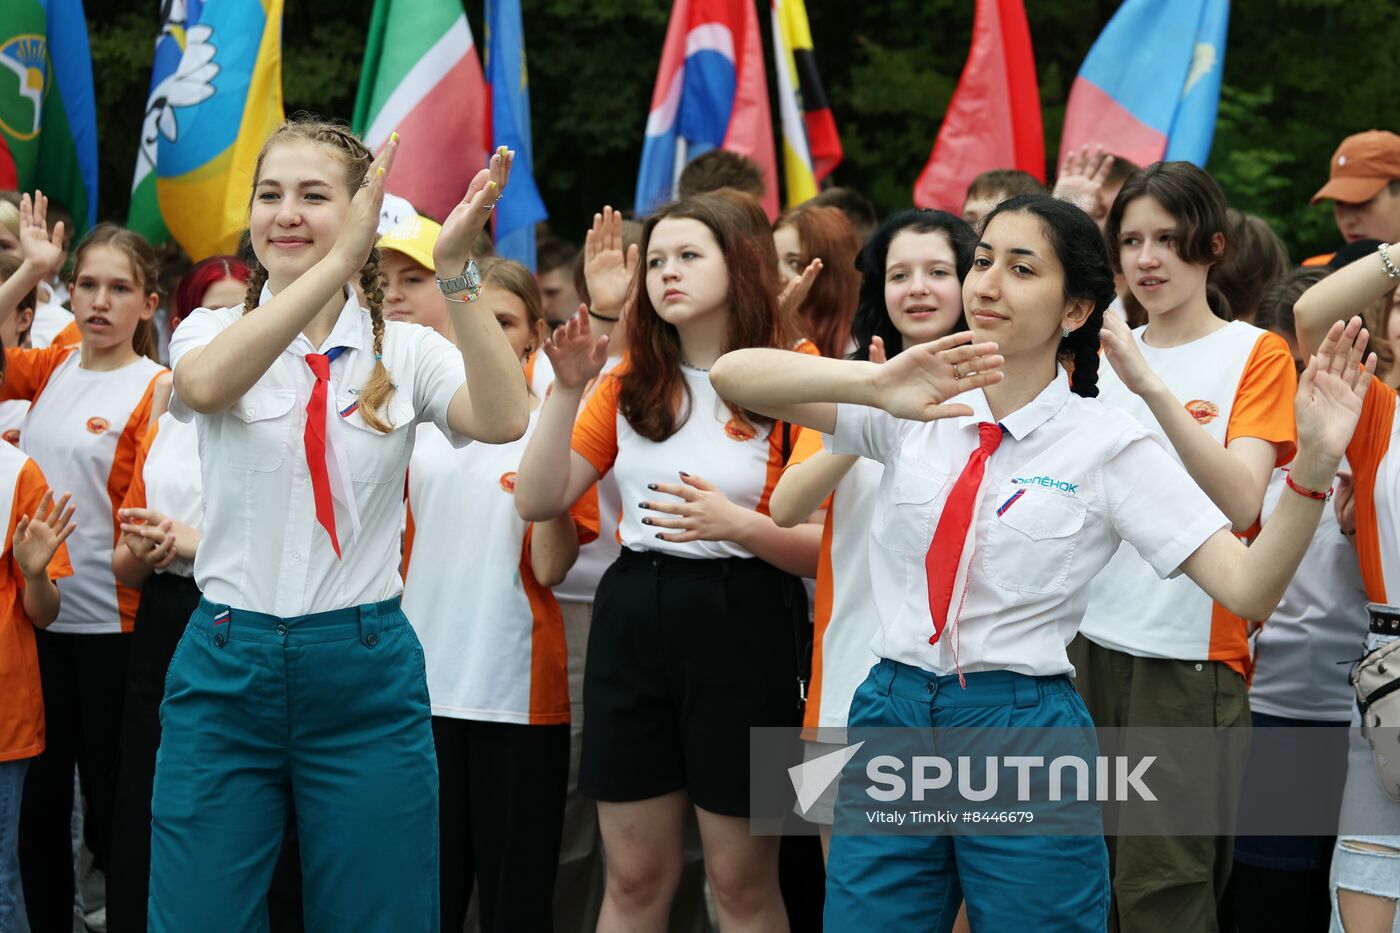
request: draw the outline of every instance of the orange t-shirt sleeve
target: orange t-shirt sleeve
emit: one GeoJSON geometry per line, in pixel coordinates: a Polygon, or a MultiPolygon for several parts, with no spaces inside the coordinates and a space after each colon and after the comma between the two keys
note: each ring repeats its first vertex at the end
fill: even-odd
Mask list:
{"type": "Polygon", "coordinates": [[[613,467],[618,451],[617,424],[620,383],[615,373],[610,373],[605,376],[577,418],[573,431],[571,448],[582,456],[603,476],[613,467]]]}
{"type": "Polygon", "coordinates": [[[1297,436],[1292,402],[1297,390],[1296,368],[1286,342],[1278,334],[1264,333],[1258,340],[1243,371],[1232,408],[1225,439],[1226,446],[1237,437],[1259,438],[1274,444],[1277,451],[1275,467],[1283,466],[1292,460],[1296,452],[1297,436]]]}
{"type": "Polygon", "coordinates": [[[120,508],[147,508],[146,491],[144,479],[144,466],[150,450],[158,431],[158,423],[149,428],[145,436],[138,445],[130,483],[120,504],[120,508]]]}
{"type": "Polygon", "coordinates": [[[813,341],[807,338],[802,338],[793,348],[795,352],[817,356],[821,356],[821,350],[813,341]]]}
{"type": "Polygon", "coordinates": [[[1380,462],[1387,454],[1392,436],[1397,405],[1397,392],[1374,377],[1364,400],[1361,415],[1346,452],[1347,462],[1353,474],[1356,529],[1355,545],[1368,600],[1387,604],[1390,600],[1381,560],[1379,521],[1376,508],[1376,491],[1380,462]]]}
{"type": "MultiPolygon", "coordinates": [[[[33,518],[37,513],[42,499],[49,488],[46,479],[34,460],[27,460],[21,468],[17,476],[10,521],[5,540],[6,549],[10,552],[10,571],[18,588],[23,588],[23,574],[13,555],[14,534],[21,516],[27,515],[33,518]]],[[[65,542],[59,546],[48,568],[48,577],[53,580],[73,576],[73,570],[65,542]]]]}
{"type": "Polygon", "coordinates": [[[54,338],[50,345],[54,347],[67,348],[79,345],[82,341],[82,336],[75,321],[67,324],[54,338]]]}
{"type": "Polygon", "coordinates": [[[53,372],[72,350],[60,345],[36,349],[6,348],[4,381],[0,389],[0,401],[20,399],[34,401],[41,394],[53,372]]]}
{"type": "MultiPolygon", "coordinates": [[[[816,454],[823,452],[824,448],[821,432],[808,428],[801,428],[796,437],[789,460],[783,468],[783,473],[794,466],[804,462],[816,454]]],[[[821,508],[830,509],[832,501],[832,497],[829,493],[822,503],[821,508]]]]}
{"type": "Polygon", "coordinates": [[[570,507],[570,515],[574,523],[580,546],[585,545],[597,539],[600,533],[600,514],[597,484],[595,483],[570,507]]]}

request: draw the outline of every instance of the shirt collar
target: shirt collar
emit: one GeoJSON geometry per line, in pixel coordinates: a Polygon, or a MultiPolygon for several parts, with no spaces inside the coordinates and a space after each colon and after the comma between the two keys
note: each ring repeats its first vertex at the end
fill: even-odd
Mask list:
{"type": "MultiPolygon", "coordinates": [[[[1018,442],[1047,421],[1063,407],[1070,393],[1069,379],[1065,369],[1057,364],[1056,375],[1044,389],[1030,402],[1000,420],[1000,426],[1018,442]]],[[[972,416],[961,416],[958,420],[959,426],[975,427],[978,423],[995,421],[983,389],[977,389],[955,400],[970,407],[974,410],[972,416]]]]}
{"type": "MultiPolygon", "coordinates": [[[[324,352],[337,346],[342,346],[354,350],[360,350],[372,344],[372,325],[368,314],[358,300],[355,290],[346,286],[346,300],[331,332],[321,348],[312,348],[312,352],[324,352]]],[[[305,352],[304,347],[296,347],[299,340],[304,346],[312,346],[304,334],[298,334],[291,345],[299,354],[305,352]]],[[[258,305],[268,302],[273,296],[269,286],[264,284],[258,305]]]]}

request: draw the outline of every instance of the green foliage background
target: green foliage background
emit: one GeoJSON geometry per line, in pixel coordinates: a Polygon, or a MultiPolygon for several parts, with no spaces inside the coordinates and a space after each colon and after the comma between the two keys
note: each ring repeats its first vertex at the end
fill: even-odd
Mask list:
{"type": "MultiPolygon", "coordinates": [[[[1400,131],[1400,18],[1390,4],[1371,0],[1237,0],[1233,5],[1218,126],[1210,168],[1236,207],[1260,214],[1274,226],[1297,259],[1335,247],[1338,237],[1327,207],[1309,208],[1307,198],[1326,179],[1328,159],[1341,137],[1373,126],[1400,131]]],[[[593,211],[605,204],[630,205],[647,110],[670,6],[665,0],[522,0],[530,77],[537,179],[558,234],[578,240],[593,211]]],[[[883,213],[908,204],[913,181],[927,158],[969,49],[974,0],[806,0],[819,65],[847,154],[835,181],[866,191],[883,213]]],[[[90,0],[87,4],[98,108],[101,167],[99,216],[124,218],[158,24],[158,0],[90,0]]],[[[287,0],[284,27],[284,94],[288,112],[305,109],[350,119],[372,0],[287,0]]],[[[1054,163],[1068,89],[1086,52],[1117,6],[1116,0],[1026,0],[1039,73],[1048,154],[1054,163]]],[[[477,41],[484,33],[481,0],[463,0],[477,41]]],[[[757,0],[768,49],[768,5],[757,0]]]]}

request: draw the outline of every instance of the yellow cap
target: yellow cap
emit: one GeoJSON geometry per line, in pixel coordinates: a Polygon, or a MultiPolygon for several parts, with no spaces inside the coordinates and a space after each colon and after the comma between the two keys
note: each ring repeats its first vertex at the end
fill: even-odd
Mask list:
{"type": "Polygon", "coordinates": [[[433,250],[441,230],[441,225],[429,218],[418,215],[401,222],[383,233],[378,242],[378,246],[381,250],[390,249],[400,252],[431,271],[435,271],[433,256],[433,250]]]}

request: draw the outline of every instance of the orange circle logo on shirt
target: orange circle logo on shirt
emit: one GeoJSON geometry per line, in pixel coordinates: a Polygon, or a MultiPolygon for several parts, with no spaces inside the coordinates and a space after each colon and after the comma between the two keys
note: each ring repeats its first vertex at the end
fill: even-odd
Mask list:
{"type": "Polygon", "coordinates": [[[501,489],[508,494],[513,494],[515,490],[517,472],[506,472],[500,477],[499,482],[501,489]]]}
{"type": "Polygon", "coordinates": [[[92,417],[87,420],[86,427],[89,432],[98,435],[106,433],[110,429],[110,424],[106,419],[99,417],[92,417]]]}
{"type": "Polygon", "coordinates": [[[756,433],[752,426],[742,420],[737,416],[732,416],[724,427],[725,435],[732,440],[739,442],[746,442],[756,437],[756,433]]]}
{"type": "Polygon", "coordinates": [[[1219,415],[1219,409],[1214,403],[1204,400],[1192,400],[1185,403],[1184,407],[1191,414],[1198,424],[1204,425],[1213,421],[1219,415]]]}
{"type": "Polygon", "coordinates": [[[20,433],[19,429],[9,429],[0,434],[0,438],[13,445],[17,446],[20,439],[20,433]]]}

